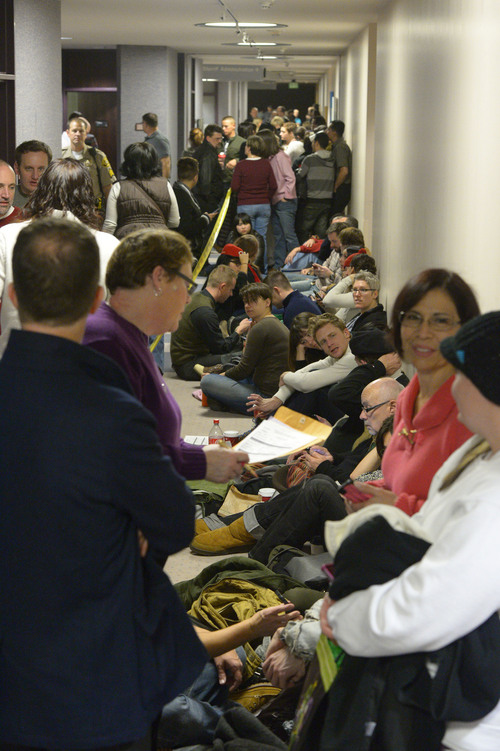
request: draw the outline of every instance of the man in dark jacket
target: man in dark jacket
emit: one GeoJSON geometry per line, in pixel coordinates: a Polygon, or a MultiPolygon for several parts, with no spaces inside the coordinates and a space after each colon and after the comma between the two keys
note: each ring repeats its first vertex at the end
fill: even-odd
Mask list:
{"type": "Polygon", "coordinates": [[[184,157],[178,160],[177,167],[178,180],[174,183],[173,188],[179,208],[180,220],[177,230],[190,241],[193,254],[198,258],[202,250],[204,237],[212,219],[216,216],[216,212],[209,213],[203,212],[193,192],[199,180],[199,169],[198,162],[193,157],[184,157]]]}
{"type": "Polygon", "coordinates": [[[194,681],[207,657],[168,578],[156,564],[147,545],[166,556],[183,548],[191,539],[194,526],[193,496],[160,447],[152,415],[132,396],[125,374],[111,360],[80,344],[89,312],[94,312],[102,298],[99,280],[99,251],[95,240],[83,225],[65,220],[39,219],[21,231],[14,249],[12,300],[19,310],[22,331],[13,330],[0,366],[0,628],[0,748],[97,749],[116,747],[145,751],[151,747],[151,726],[164,704],[194,681]]]}
{"type": "Polygon", "coordinates": [[[223,138],[223,132],[221,127],[215,124],[210,124],[205,129],[204,134],[205,138],[202,144],[194,153],[194,157],[199,163],[199,180],[193,191],[203,212],[215,212],[224,196],[224,188],[223,171],[220,165],[218,156],[223,138]]]}

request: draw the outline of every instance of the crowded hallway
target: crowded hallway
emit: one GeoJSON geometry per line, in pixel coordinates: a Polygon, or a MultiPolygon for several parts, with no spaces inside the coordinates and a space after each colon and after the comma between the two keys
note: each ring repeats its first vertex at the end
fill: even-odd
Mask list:
{"type": "Polygon", "coordinates": [[[191,0],[168,20],[147,0],[140,18],[127,0],[120,18],[107,3],[77,10],[72,0],[6,0],[0,83],[0,566],[5,584],[0,594],[0,751],[235,751],[363,751],[498,751],[500,743],[500,605],[496,576],[499,532],[500,335],[494,242],[498,107],[493,89],[499,58],[500,11],[494,2],[424,5],[415,0],[371,0],[355,13],[344,0],[318,1],[308,22],[296,0],[240,4],[217,0],[203,11],[191,0]],[[263,56],[264,38],[280,40],[280,54],[263,56]],[[465,139],[474,144],[474,160],[459,160],[465,139]],[[245,22],[250,19],[277,21],[266,30],[245,22]]]}

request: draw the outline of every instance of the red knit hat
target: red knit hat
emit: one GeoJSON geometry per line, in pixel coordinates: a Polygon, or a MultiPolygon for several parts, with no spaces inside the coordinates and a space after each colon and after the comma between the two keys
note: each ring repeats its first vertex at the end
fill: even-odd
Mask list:
{"type": "Polygon", "coordinates": [[[241,248],[233,244],[226,244],[223,249],[222,251],[222,255],[226,255],[231,257],[238,258],[240,253],[242,252],[241,248]]]}
{"type": "Polygon", "coordinates": [[[361,252],[357,252],[350,255],[345,259],[344,264],[344,268],[351,266],[352,259],[361,255],[363,254],[361,252]]]}

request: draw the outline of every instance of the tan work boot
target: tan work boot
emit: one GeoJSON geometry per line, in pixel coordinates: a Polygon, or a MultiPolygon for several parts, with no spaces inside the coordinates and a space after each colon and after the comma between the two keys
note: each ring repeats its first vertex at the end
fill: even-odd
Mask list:
{"type": "Polygon", "coordinates": [[[210,531],[210,529],[206,523],[203,519],[196,519],[195,522],[195,537],[202,534],[206,533],[210,531]]]}
{"type": "Polygon", "coordinates": [[[211,555],[230,554],[246,552],[254,546],[256,540],[245,528],[242,516],[228,526],[226,526],[195,536],[190,546],[191,551],[195,554],[200,555],[211,555]]]}

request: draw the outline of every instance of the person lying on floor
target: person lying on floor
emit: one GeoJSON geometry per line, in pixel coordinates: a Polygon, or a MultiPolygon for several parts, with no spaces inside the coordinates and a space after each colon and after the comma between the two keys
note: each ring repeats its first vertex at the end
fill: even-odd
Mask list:
{"type": "Polygon", "coordinates": [[[367,469],[353,468],[352,460],[355,455],[357,465],[373,447],[373,438],[379,431],[385,418],[395,413],[397,397],[404,387],[392,378],[383,378],[371,383],[363,390],[361,400],[362,407],[361,416],[371,437],[358,446],[340,464],[334,465],[332,455],[309,451],[310,462],[316,469],[316,476],[306,481],[303,487],[292,488],[265,503],[257,503],[237,518],[226,517],[224,526],[210,530],[208,521],[198,520],[195,525],[196,534],[190,545],[191,552],[200,555],[212,555],[250,551],[249,556],[266,564],[270,552],[276,545],[285,544],[300,547],[308,540],[322,534],[324,520],[342,518],[346,513],[343,500],[336,490],[336,481],[343,482],[351,475],[356,477],[367,469]]]}
{"type": "Polygon", "coordinates": [[[212,660],[206,664],[201,674],[186,692],[177,697],[163,708],[158,726],[157,737],[157,747],[176,748],[191,744],[208,743],[212,741],[216,725],[230,698],[230,692],[236,690],[242,681],[245,652],[242,645],[274,634],[292,620],[300,620],[302,617],[291,602],[268,607],[255,613],[248,619],[224,628],[213,631],[194,625],[195,629],[212,660]]]}

